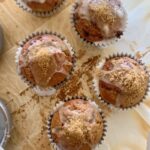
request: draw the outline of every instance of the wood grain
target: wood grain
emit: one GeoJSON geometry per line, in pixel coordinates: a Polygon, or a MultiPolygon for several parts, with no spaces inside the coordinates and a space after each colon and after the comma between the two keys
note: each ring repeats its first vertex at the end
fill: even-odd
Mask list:
{"type": "MultiPolygon", "coordinates": [[[[90,88],[92,79],[93,72],[97,62],[109,54],[120,52],[125,52],[133,54],[139,53],[144,54],[149,46],[150,34],[149,26],[150,22],[149,12],[150,4],[149,0],[133,0],[135,1],[125,0],[124,3],[129,15],[129,23],[124,37],[119,42],[108,47],[101,49],[87,45],[81,41],[72,28],[70,17],[72,4],[75,0],[68,0],[62,9],[54,15],[52,17],[44,18],[37,17],[24,11],[17,6],[14,0],[5,0],[0,2],[0,23],[4,29],[5,41],[4,53],[0,57],[0,97],[4,98],[11,113],[14,126],[9,140],[6,147],[6,150],[50,150],[52,149],[47,137],[46,122],[50,112],[57,101],[61,100],[68,96],[83,95],[95,100],[104,111],[107,117],[109,128],[104,142],[99,148],[103,150],[146,150],[146,144],[147,136],[150,129],[150,120],[148,116],[150,115],[150,97],[148,97],[145,103],[138,107],[138,108],[123,112],[115,109],[111,110],[104,106],[96,97],[92,89],[90,88]],[[15,56],[17,47],[19,41],[32,32],[40,31],[43,30],[55,31],[65,36],[72,45],[76,52],[77,58],[77,66],[73,75],[72,79],[65,84],[64,87],[57,91],[57,93],[50,97],[40,97],[34,94],[34,92],[22,81],[21,81],[16,72],[15,56]],[[134,142],[139,141],[141,142],[134,142]]],[[[142,59],[147,64],[145,65],[150,66],[149,51],[142,59]]]]}

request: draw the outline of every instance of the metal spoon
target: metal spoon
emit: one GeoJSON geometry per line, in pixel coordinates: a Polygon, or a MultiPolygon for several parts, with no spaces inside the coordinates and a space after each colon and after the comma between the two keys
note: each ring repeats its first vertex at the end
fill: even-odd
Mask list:
{"type": "Polygon", "coordinates": [[[147,143],[147,149],[145,150],[150,150],[150,134],[149,132],[147,143]]]}
{"type": "Polygon", "coordinates": [[[1,98],[0,100],[0,150],[4,150],[4,148],[3,148],[5,145],[7,141],[10,136],[10,133],[12,126],[11,118],[8,110],[5,104],[1,98]]]}

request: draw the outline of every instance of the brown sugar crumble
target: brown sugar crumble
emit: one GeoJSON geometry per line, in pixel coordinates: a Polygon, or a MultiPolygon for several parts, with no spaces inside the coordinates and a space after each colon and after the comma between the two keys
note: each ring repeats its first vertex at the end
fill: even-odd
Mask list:
{"type": "Polygon", "coordinates": [[[65,39],[64,41],[59,37],[52,34],[43,34],[45,35],[36,36],[27,41],[22,47],[22,50],[19,56],[19,63],[17,63],[17,67],[23,77],[24,78],[34,86],[38,86],[42,88],[45,88],[54,87],[62,83],[65,79],[69,77],[70,73],[73,68],[73,63],[74,56],[72,51],[72,47],[67,46],[65,39]]]}
{"type": "Polygon", "coordinates": [[[54,113],[54,120],[52,120],[52,135],[54,139],[58,139],[55,142],[62,148],[69,147],[73,150],[79,149],[79,147],[81,147],[88,142],[88,146],[91,148],[97,144],[98,144],[100,140],[103,135],[103,129],[104,129],[102,116],[101,117],[97,108],[95,102],[88,102],[83,100],[77,99],[64,103],[66,104],[61,108],[59,110],[56,114],[56,116],[54,113]],[[55,122],[55,118],[58,114],[60,119],[58,122],[55,122]]]}
{"type": "Polygon", "coordinates": [[[37,53],[37,57],[39,57],[38,66],[41,68],[42,72],[40,73],[44,73],[42,74],[46,75],[48,71],[49,65],[52,59],[49,55],[48,52],[43,51],[39,51],[41,52],[37,53]]]}
{"type": "Polygon", "coordinates": [[[91,58],[90,58],[85,62],[82,64],[81,68],[75,71],[74,72],[71,79],[62,87],[64,88],[61,88],[57,95],[58,98],[63,99],[67,96],[70,95],[68,96],[73,96],[78,94],[78,93],[82,87],[82,85],[80,81],[81,77],[82,79],[83,74],[86,74],[88,77],[89,82],[91,81],[92,77],[91,73],[94,68],[96,65],[100,57],[100,54],[99,56],[95,56],[91,58]]]}
{"type": "Polygon", "coordinates": [[[106,0],[94,0],[96,1],[90,0],[80,0],[78,1],[77,2],[77,6],[75,7],[74,20],[76,30],[80,36],[82,38],[90,42],[102,41],[106,39],[116,38],[120,38],[124,31],[126,23],[126,19],[127,17],[126,12],[121,3],[121,1],[117,0],[110,0],[112,1],[106,0]]]}
{"type": "Polygon", "coordinates": [[[94,12],[95,11],[94,15],[96,15],[95,18],[102,18],[100,19],[104,22],[102,23],[107,23],[111,25],[114,23],[117,18],[116,19],[115,13],[114,15],[110,6],[106,1],[102,1],[100,5],[99,5],[95,3],[93,5],[93,2],[90,6],[91,11],[94,12]]]}
{"type": "Polygon", "coordinates": [[[100,72],[99,70],[99,75],[98,75],[101,82],[105,80],[106,81],[109,83],[109,86],[116,86],[112,89],[115,90],[118,94],[120,101],[117,102],[119,103],[123,103],[123,105],[131,105],[137,103],[142,99],[146,92],[148,84],[148,80],[149,78],[144,68],[144,67],[134,60],[130,58],[126,57],[119,58],[119,57],[107,61],[105,64],[109,64],[109,66],[112,65],[112,67],[106,69],[106,65],[104,65],[102,70],[100,72]]]}
{"type": "Polygon", "coordinates": [[[26,88],[19,93],[20,96],[22,96],[26,94],[26,93],[31,87],[30,86],[26,88]]]}

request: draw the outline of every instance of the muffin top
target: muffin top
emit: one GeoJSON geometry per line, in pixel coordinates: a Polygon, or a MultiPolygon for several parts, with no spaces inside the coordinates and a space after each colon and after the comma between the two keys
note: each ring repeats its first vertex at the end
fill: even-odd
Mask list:
{"type": "Polygon", "coordinates": [[[67,102],[54,114],[51,125],[52,136],[54,140],[57,144],[62,150],[91,150],[95,145],[99,143],[103,134],[103,121],[98,109],[98,106],[94,103],[96,102],[87,101],[79,99],[75,99],[68,102],[67,102]]]}
{"type": "Polygon", "coordinates": [[[24,2],[34,2],[43,3],[47,1],[48,0],[24,0],[24,2]]]}
{"type": "Polygon", "coordinates": [[[115,57],[117,58],[113,58],[106,61],[101,70],[98,70],[99,83],[100,89],[103,89],[104,88],[111,91],[112,90],[116,92],[117,94],[115,101],[113,103],[116,105],[121,106],[119,105],[124,105],[124,103],[130,103],[126,105],[130,105],[138,103],[141,99],[142,99],[146,92],[148,84],[148,78],[149,78],[143,66],[141,65],[136,61],[135,60],[128,57],[115,57]]]}
{"type": "Polygon", "coordinates": [[[50,35],[46,34],[44,35],[40,35],[33,38],[26,43],[24,45],[22,49],[21,53],[19,57],[19,67],[21,72],[20,73],[32,83],[41,87],[47,87],[56,85],[61,82],[68,76],[71,69],[73,65],[72,62],[72,56],[71,51],[67,46],[61,39],[54,35],[50,35]]]}
{"type": "Polygon", "coordinates": [[[63,0],[22,0],[26,5],[34,11],[40,11],[38,12],[45,11],[51,11],[55,9],[57,5],[58,6],[59,6],[63,0]]]}
{"type": "Polygon", "coordinates": [[[125,27],[126,23],[126,14],[125,10],[122,5],[120,0],[79,0],[78,3],[78,5],[75,13],[77,16],[77,18],[87,20],[96,28],[98,28],[103,38],[110,38],[114,37],[119,36],[121,35],[125,27]]]}

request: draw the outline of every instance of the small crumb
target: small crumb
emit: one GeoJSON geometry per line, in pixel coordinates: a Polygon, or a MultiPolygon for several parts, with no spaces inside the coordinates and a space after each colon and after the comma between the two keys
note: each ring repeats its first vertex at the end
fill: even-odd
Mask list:
{"type": "Polygon", "coordinates": [[[19,95],[21,96],[25,95],[25,94],[29,89],[31,87],[27,87],[27,88],[20,92],[19,95]]]}
{"type": "Polygon", "coordinates": [[[8,95],[11,93],[8,91],[5,93],[8,95]]]}
{"type": "Polygon", "coordinates": [[[141,59],[143,55],[138,51],[135,55],[135,56],[137,59],[141,59]]]}

